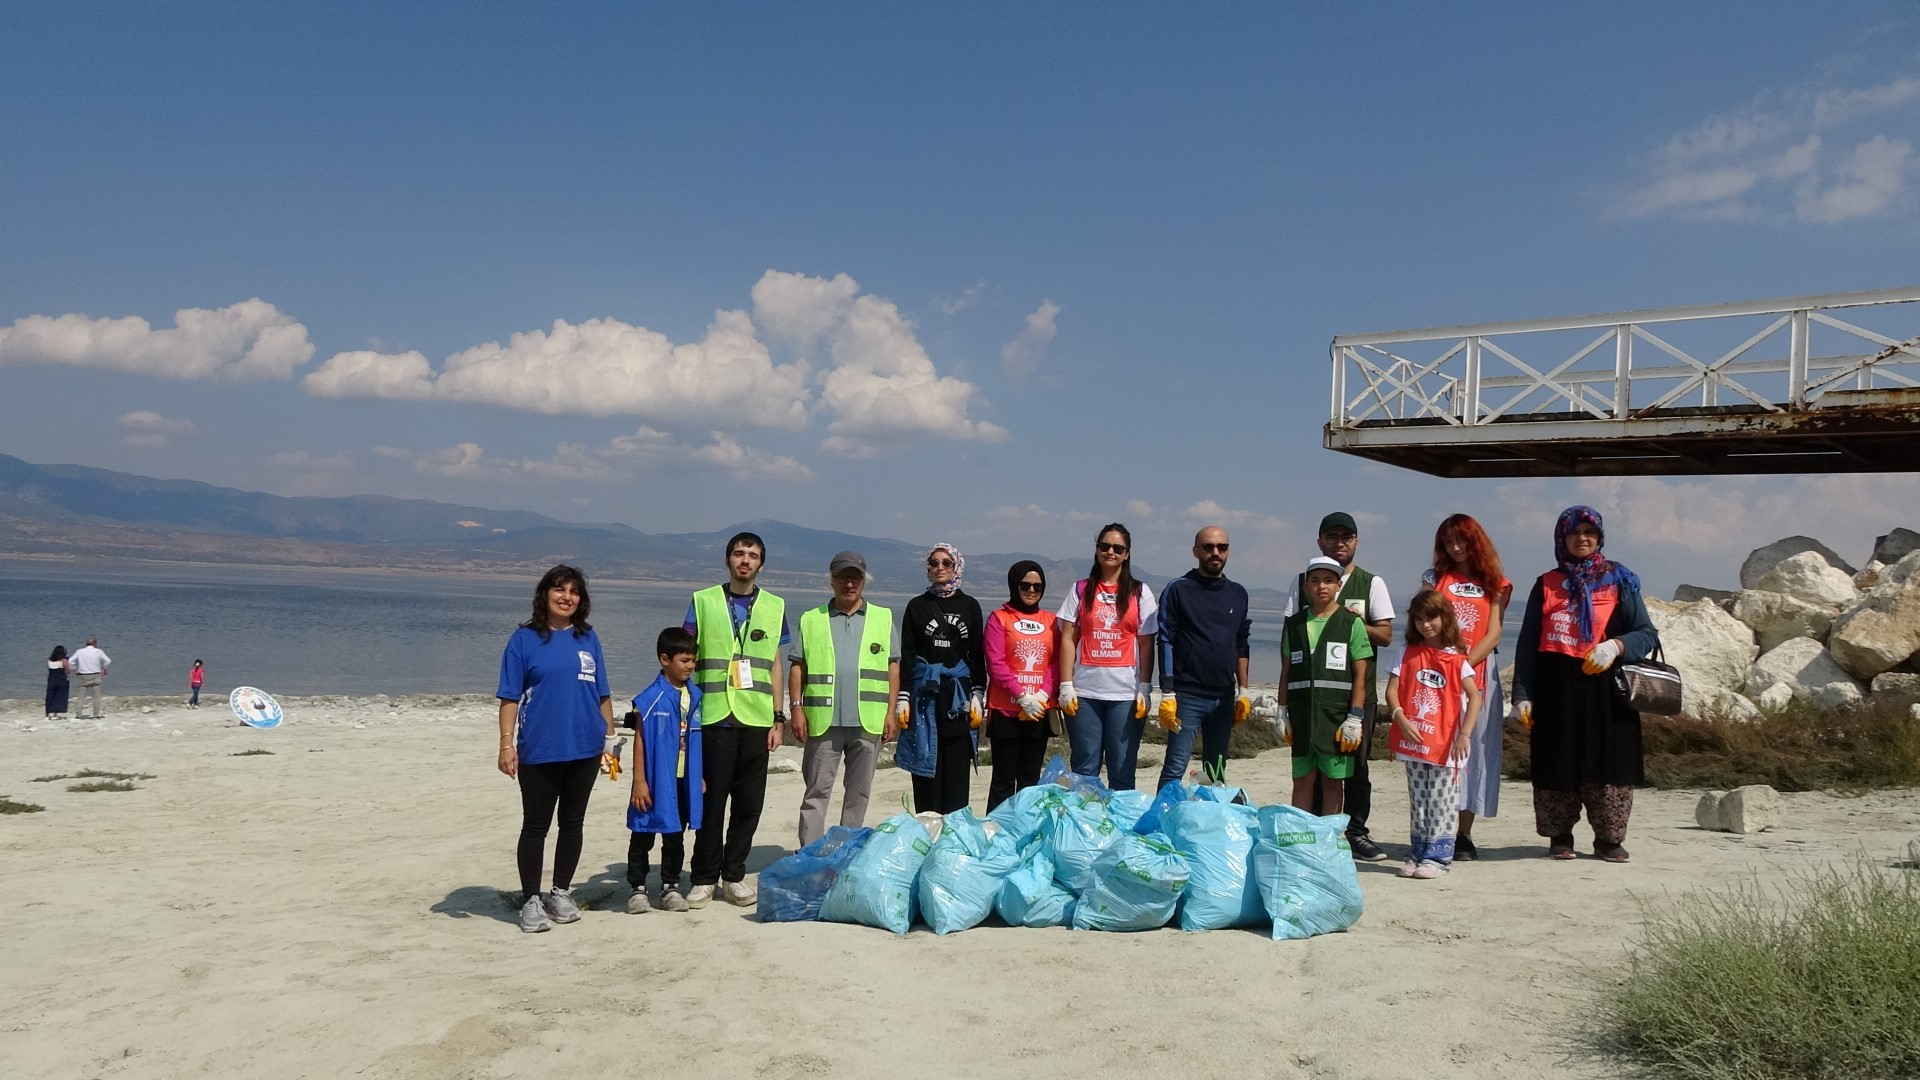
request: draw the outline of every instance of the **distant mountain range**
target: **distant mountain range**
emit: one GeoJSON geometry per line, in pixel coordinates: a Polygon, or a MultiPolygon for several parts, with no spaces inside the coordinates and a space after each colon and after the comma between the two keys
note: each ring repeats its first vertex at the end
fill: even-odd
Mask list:
{"type": "MultiPolygon", "coordinates": [[[[313,567],[383,568],[440,572],[539,572],[557,562],[574,562],[593,574],[637,580],[688,582],[717,580],[723,575],[721,546],[735,531],[756,531],[769,545],[769,585],[820,586],[832,554],[849,548],[864,553],[878,590],[912,593],[924,584],[924,544],[814,529],[774,520],[754,520],[713,532],[648,534],[621,524],[575,524],[533,513],[368,495],[332,498],[279,496],[181,480],[165,480],[76,465],[38,465],[0,454],[0,556],[93,557],[313,567]]],[[[1006,568],[1019,559],[1033,559],[1046,567],[1052,595],[1087,571],[1087,562],[1014,552],[968,555],[968,589],[985,600],[1001,599],[1006,568]]],[[[1282,597],[1272,590],[1253,590],[1256,607],[1278,607],[1282,597]]],[[[1165,579],[1140,570],[1141,578],[1157,586],[1165,579]]]]}

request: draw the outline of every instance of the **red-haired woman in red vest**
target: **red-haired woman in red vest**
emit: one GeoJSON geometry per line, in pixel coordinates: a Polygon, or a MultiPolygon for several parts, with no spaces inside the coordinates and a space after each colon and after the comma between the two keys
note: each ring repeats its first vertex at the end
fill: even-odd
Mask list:
{"type": "Polygon", "coordinates": [[[1472,730],[1472,745],[1459,784],[1459,811],[1456,859],[1473,861],[1479,857],[1470,832],[1477,816],[1493,817],[1498,813],[1503,749],[1502,717],[1504,709],[1498,675],[1497,650],[1512,589],[1490,537],[1473,517],[1455,513],[1444,520],[1435,533],[1432,568],[1422,574],[1423,586],[1436,590],[1451,603],[1469,662],[1474,666],[1476,681],[1482,693],[1482,709],[1472,730]]]}
{"type": "Polygon", "coordinates": [[[1633,788],[1644,781],[1640,716],[1614,698],[1609,671],[1618,661],[1644,659],[1658,646],[1658,637],[1647,613],[1638,577],[1625,566],[1604,557],[1601,514],[1587,506],[1573,506],[1561,513],[1554,534],[1557,568],[1538,578],[1529,597],[1516,650],[1513,693],[1518,715],[1530,733],[1531,766],[1537,832],[1550,839],[1549,857],[1562,860],[1575,859],[1573,829],[1584,807],[1594,834],[1594,854],[1607,862],[1624,863],[1629,859],[1623,843],[1632,804],[1633,788]]]}

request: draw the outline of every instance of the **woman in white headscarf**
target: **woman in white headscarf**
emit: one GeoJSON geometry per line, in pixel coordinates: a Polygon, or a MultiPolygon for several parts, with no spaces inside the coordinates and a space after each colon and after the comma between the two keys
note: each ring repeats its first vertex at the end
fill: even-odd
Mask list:
{"type": "Polygon", "coordinates": [[[978,729],[983,721],[986,687],[982,609],[977,600],[960,589],[965,560],[952,544],[935,544],[927,556],[928,589],[907,603],[901,622],[901,669],[903,685],[897,704],[902,732],[896,750],[896,764],[913,776],[915,811],[947,813],[968,806],[970,769],[977,752],[978,729]]]}

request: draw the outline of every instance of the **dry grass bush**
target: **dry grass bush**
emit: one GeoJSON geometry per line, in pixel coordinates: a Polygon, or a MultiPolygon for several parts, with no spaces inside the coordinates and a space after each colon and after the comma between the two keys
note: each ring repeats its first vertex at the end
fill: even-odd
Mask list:
{"type": "Polygon", "coordinates": [[[137,790],[136,785],[121,780],[92,780],[81,783],[69,785],[66,790],[70,792],[93,792],[110,791],[121,792],[137,790]]]}
{"type": "Polygon", "coordinates": [[[1849,869],[1827,869],[1790,878],[1777,889],[1763,888],[1757,881],[1649,908],[1625,978],[1602,995],[1593,1049],[1615,1068],[1622,1056],[1647,1075],[1704,1080],[1848,1080],[1920,1076],[1920,874],[1859,864],[1849,869]]]}
{"type": "Polygon", "coordinates": [[[0,796],[0,815],[21,814],[43,812],[45,807],[39,805],[23,802],[4,796],[0,796]]]}

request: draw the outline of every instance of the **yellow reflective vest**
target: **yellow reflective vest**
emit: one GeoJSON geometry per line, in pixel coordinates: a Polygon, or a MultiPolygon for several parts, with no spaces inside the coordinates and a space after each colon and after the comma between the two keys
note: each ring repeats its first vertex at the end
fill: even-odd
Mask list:
{"type": "Polygon", "coordinates": [[[701,724],[713,724],[731,715],[744,725],[763,728],[772,726],[775,711],[774,672],[784,611],[784,599],[760,589],[745,625],[735,631],[724,584],[695,592],[693,599],[696,623],[696,650],[695,683],[703,692],[701,724]]]}
{"type": "Polygon", "coordinates": [[[807,721],[810,738],[824,735],[832,723],[837,693],[856,692],[861,727],[870,734],[882,734],[889,704],[889,651],[893,614],[890,609],[867,603],[865,609],[864,630],[857,663],[857,688],[838,688],[834,685],[837,666],[831,622],[832,612],[830,604],[806,611],[800,618],[800,636],[807,665],[802,681],[801,710],[807,721]]]}

